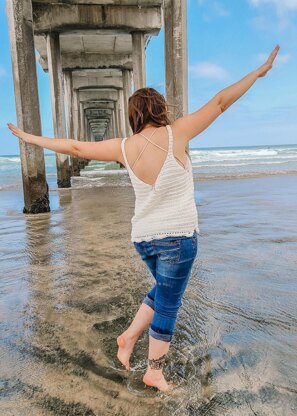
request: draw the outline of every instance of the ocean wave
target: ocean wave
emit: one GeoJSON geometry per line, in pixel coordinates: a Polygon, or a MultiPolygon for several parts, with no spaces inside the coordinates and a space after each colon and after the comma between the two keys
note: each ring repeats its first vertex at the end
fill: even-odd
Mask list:
{"type": "Polygon", "coordinates": [[[0,156],[0,164],[11,163],[19,163],[21,162],[20,157],[16,156],[10,156],[12,157],[4,156],[0,156]]]}
{"type": "Polygon", "coordinates": [[[256,149],[226,150],[203,150],[205,149],[197,150],[190,150],[191,157],[195,160],[207,161],[216,160],[233,160],[231,159],[240,160],[261,160],[284,158],[297,160],[297,146],[296,149],[292,147],[293,148],[279,149],[256,149]]]}
{"type": "Polygon", "coordinates": [[[256,178],[256,177],[275,176],[280,175],[285,176],[283,175],[289,176],[291,175],[296,176],[297,174],[297,170],[283,171],[273,171],[243,172],[239,173],[240,172],[229,173],[231,172],[219,174],[213,173],[209,173],[201,174],[201,172],[195,172],[193,173],[194,181],[213,180],[235,179],[256,178]]]}
{"type": "Polygon", "coordinates": [[[6,185],[0,185],[0,192],[2,191],[6,191],[12,189],[20,189],[22,188],[22,184],[19,182],[15,183],[14,183],[6,185]]]}
{"type": "Polygon", "coordinates": [[[251,163],[246,162],[244,163],[224,163],[216,164],[216,161],[212,164],[194,164],[192,163],[193,168],[204,168],[221,167],[225,167],[244,166],[251,166],[268,165],[287,164],[297,162],[297,158],[296,160],[282,161],[273,160],[265,162],[263,161],[255,163],[255,161],[251,161],[251,163]]]}

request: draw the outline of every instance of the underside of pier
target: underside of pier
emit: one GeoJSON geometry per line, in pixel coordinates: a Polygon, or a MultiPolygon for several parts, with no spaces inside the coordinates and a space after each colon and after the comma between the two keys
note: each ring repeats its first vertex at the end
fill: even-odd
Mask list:
{"type": "MultiPolygon", "coordinates": [[[[37,49],[38,63],[49,74],[54,134],[55,138],[70,138],[82,141],[99,141],[117,137],[126,137],[132,134],[128,114],[128,98],[136,90],[146,86],[146,51],[152,36],[158,36],[164,26],[165,84],[165,97],[168,103],[172,105],[172,121],[188,112],[187,71],[186,5],[185,0],[7,0],[7,13],[9,25],[18,126],[26,131],[41,136],[41,127],[37,83],[35,51],[37,49]]],[[[20,143],[20,148],[24,189],[24,212],[29,213],[49,211],[48,187],[46,180],[43,149],[37,146],[20,143]]],[[[78,176],[88,161],[56,153],[57,187],[71,187],[71,176],[78,176]]]]}

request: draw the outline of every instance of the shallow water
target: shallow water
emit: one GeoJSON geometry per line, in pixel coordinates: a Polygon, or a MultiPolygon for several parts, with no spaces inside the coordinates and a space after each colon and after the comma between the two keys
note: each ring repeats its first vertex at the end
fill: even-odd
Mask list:
{"type": "Polygon", "coordinates": [[[72,415],[217,415],[295,415],[297,411],[297,310],[296,305],[297,227],[296,214],[297,192],[297,176],[275,176],[262,178],[195,183],[200,225],[199,250],[181,308],[166,367],[166,375],[177,382],[178,388],[168,396],[143,386],[141,377],[145,370],[148,338],[146,331],[137,344],[131,362],[133,370],[129,375],[116,360],[116,336],[127,327],[153,280],[130,243],[130,220],[133,213],[134,197],[132,188],[128,186],[87,189],[67,189],[51,192],[51,212],[32,216],[22,214],[22,193],[14,191],[1,192],[0,209],[0,250],[1,254],[0,305],[0,415],[72,415]]]}

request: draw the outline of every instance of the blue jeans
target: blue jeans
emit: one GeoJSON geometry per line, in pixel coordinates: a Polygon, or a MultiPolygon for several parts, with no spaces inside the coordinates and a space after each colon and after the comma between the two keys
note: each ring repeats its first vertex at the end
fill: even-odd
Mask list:
{"type": "Polygon", "coordinates": [[[192,266],[198,251],[198,240],[196,229],[191,237],[181,236],[171,236],[150,241],[133,242],[135,248],[145,263],[155,279],[156,283],[146,295],[143,302],[149,306],[154,310],[154,315],[149,330],[149,335],[159,340],[166,341],[171,341],[174,331],[178,311],[182,303],[182,297],[187,285],[190,275],[192,266]]]}

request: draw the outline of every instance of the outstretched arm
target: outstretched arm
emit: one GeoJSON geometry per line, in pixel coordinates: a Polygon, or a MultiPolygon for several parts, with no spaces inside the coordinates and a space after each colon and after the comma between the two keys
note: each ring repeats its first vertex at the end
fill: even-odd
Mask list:
{"type": "Polygon", "coordinates": [[[265,63],[257,69],[251,72],[247,75],[237,82],[225,88],[215,95],[212,99],[199,109],[192,113],[177,119],[173,123],[175,134],[186,142],[195,137],[208,127],[213,121],[237,100],[253,85],[258,78],[266,75],[268,71],[272,68],[273,62],[281,46],[277,45],[271,53],[265,63]]]}
{"type": "Polygon", "coordinates": [[[44,148],[60,153],[91,160],[110,161],[119,161],[120,153],[120,147],[121,139],[117,138],[96,142],[80,141],[72,139],[57,138],[53,139],[40,136],[32,135],[23,131],[17,127],[10,123],[8,123],[8,127],[15,136],[28,143],[37,145],[44,148]]]}

